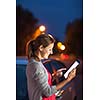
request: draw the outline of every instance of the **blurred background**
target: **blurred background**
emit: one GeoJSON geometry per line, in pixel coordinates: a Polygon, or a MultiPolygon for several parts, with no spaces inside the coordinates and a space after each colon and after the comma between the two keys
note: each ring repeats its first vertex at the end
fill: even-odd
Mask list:
{"type": "Polygon", "coordinates": [[[77,74],[74,80],[73,80],[68,84],[64,87],[64,92],[61,97],[57,98],[57,100],[83,100],[83,0],[35,0],[16,0],[16,81],[17,85],[16,96],[17,100],[28,100],[27,88],[26,77],[25,73],[27,62],[25,50],[26,48],[26,44],[30,39],[34,39],[39,35],[43,33],[45,34],[48,33],[52,34],[56,40],[54,47],[53,54],[49,57],[54,60],[47,61],[44,62],[44,64],[49,70],[50,71],[54,72],[58,69],[62,67],[67,67],[68,69],[77,58],[80,62],[80,64],[77,69],[77,74]]]}
{"type": "Polygon", "coordinates": [[[55,38],[56,39],[56,43],[54,49],[54,54],[56,54],[63,51],[63,52],[68,53],[73,53],[77,55],[82,56],[83,44],[83,0],[65,0],[61,1],[57,0],[16,0],[16,44],[16,55],[19,56],[25,56],[25,46],[28,40],[35,37],[41,33],[40,29],[38,28],[42,25],[44,25],[45,28],[44,32],[52,34],[55,38]],[[56,45],[59,42],[61,42],[65,47],[62,46],[63,50],[60,49],[62,48],[56,45]]]}

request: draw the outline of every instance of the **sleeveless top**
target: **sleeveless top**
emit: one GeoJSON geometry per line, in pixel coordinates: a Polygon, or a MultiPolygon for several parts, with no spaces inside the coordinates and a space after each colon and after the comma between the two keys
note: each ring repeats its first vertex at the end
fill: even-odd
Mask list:
{"type": "MultiPolygon", "coordinates": [[[[43,99],[41,100],[56,100],[56,97],[54,93],[53,95],[52,95],[48,97],[43,97],[43,99]]],[[[50,73],[50,71],[49,73],[47,69],[46,68],[48,75],[48,83],[51,87],[52,83],[52,77],[50,73]]]]}

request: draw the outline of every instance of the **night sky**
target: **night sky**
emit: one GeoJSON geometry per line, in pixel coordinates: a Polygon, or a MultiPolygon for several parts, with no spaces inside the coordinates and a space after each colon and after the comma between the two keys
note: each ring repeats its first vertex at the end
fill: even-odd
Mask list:
{"type": "Polygon", "coordinates": [[[65,28],[68,23],[73,21],[74,20],[78,18],[82,18],[83,14],[83,0],[16,0],[16,5],[21,4],[23,8],[27,9],[32,12],[35,17],[39,19],[39,24],[42,24],[46,26],[46,32],[50,33],[57,38],[58,38],[59,41],[63,41],[64,40],[65,32],[65,28]]]}

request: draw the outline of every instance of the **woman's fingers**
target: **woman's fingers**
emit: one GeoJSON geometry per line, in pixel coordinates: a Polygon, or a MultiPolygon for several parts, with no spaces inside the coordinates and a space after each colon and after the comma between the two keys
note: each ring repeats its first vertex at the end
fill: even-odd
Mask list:
{"type": "Polygon", "coordinates": [[[58,72],[66,70],[66,68],[62,68],[58,70],[56,71],[58,72]]]}
{"type": "Polygon", "coordinates": [[[70,80],[74,78],[76,75],[76,68],[74,69],[69,73],[68,77],[70,80]]]}
{"type": "Polygon", "coordinates": [[[74,73],[72,74],[76,73],[76,68],[72,70],[71,73],[74,73]]]}

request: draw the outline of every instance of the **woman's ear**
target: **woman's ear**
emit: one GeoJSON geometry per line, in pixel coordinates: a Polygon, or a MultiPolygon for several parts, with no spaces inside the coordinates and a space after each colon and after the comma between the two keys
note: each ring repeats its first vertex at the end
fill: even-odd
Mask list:
{"type": "Polygon", "coordinates": [[[43,50],[43,46],[42,44],[39,48],[40,52],[41,51],[43,50]]]}

